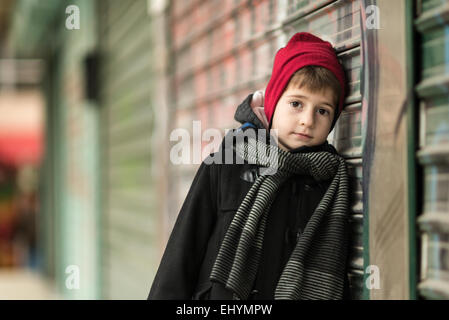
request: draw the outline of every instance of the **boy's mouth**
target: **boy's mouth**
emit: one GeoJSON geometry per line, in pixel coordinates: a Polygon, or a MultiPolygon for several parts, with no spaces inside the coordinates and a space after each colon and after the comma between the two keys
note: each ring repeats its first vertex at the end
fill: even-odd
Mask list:
{"type": "Polygon", "coordinates": [[[312,137],[306,134],[298,133],[294,132],[295,136],[299,137],[300,138],[307,139],[311,139],[312,137]]]}

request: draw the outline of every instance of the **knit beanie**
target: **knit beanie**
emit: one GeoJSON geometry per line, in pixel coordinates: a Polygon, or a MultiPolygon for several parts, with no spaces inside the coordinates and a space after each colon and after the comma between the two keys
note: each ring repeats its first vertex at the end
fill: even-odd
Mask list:
{"type": "Polygon", "coordinates": [[[344,102],[346,89],[345,85],[346,83],[344,71],[331,44],[307,32],[301,32],[295,34],[288,42],[286,46],[278,50],[275,57],[271,77],[265,91],[265,98],[264,111],[271,128],[272,119],[277,103],[293,74],[301,68],[310,65],[320,66],[326,68],[332,72],[340,84],[341,89],[339,102],[334,114],[333,122],[329,132],[332,130],[336,122],[344,107],[344,102]]]}

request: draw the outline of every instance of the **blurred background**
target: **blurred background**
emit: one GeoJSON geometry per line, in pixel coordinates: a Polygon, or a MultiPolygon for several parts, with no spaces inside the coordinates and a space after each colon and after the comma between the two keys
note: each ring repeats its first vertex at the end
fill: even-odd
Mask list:
{"type": "Polygon", "coordinates": [[[176,128],[185,128],[193,135],[192,121],[201,120],[201,131],[208,128],[229,129],[239,125],[233,118],[237,105],[250,93],[265,87],[269,79],[274,55],[296,31],[309,31],[332,43],[348,73],[349,89],[345,111],[328,139],[347,160],[352,185],[350,275],[353,299],[386,299],[449,298],[449,172],[447,144],[449,133],[448,80],[449,69],[448,8],[445,0],[219,0],[0,0],[0,299],[146,299],[171,229],[199,164],[173,165],[170,161],[170,133],[176,128]],[[368,275],[365,271],[370,264],[379,265],[381,272],[381,290],[370,291],[365,284],[368,275]]]}
{"type": "Polygon", "coordinates": [[[1,0],[0,6],[0,298],[61,299],[146,298],[155,272],[169,226],[161,209],[163,190],[167,183],[158,181],[165,178],[159,167],[164,159],[157,156],[168,147],[169,139],[156,134],[156,119],[167,116],[167,106],[159,102],[156,93],[164,84],[159,75],[165,73],[164,50],[165,37],[164,2],[154,7],[150,1],[119,1],[1,0]]]}

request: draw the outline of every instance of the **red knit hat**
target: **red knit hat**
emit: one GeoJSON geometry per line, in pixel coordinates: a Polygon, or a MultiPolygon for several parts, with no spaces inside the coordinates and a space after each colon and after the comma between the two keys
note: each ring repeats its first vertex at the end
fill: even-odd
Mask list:
{"type": "Polygon", "coordinates": [[[344,107],[345,89],[345,78],[344,71],[337,58],[335,51],[330,43],[319,38],[307,32],[301,32],[295,34],[289,41],[286,47],[279,49],[275,57],[272,74],[265,91],[265,99],[264,110],[269,123],[271,122],[277,103],[281,96],[290,79],[296,71],[305,66],[312,65],[321,66],[331,71],[340,83],[341,91],[339,104],[334,116],[334,120],[332,125],[331,130],[344,107]]]}

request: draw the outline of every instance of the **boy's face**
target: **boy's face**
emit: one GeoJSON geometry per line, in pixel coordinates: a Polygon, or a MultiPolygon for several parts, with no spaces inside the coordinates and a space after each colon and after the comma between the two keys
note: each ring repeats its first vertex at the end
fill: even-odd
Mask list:
{"type": "Polygon", "coordinates": [[[334,115],[335,108],[333,91],[329,87],[320,92],[312,92],[304,86],[302,88],[288,87],[284,92],[277,103],[273,117],[271,129],[278,129],[278,143],[280,148],[287,151],[303,146],[314,146],[324,143],[327,139],[334,115]],[[300,135],[302,133],[310,137],[300,135]]]}

